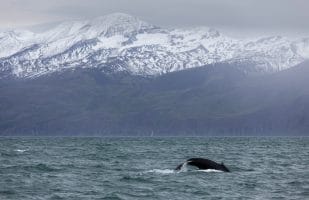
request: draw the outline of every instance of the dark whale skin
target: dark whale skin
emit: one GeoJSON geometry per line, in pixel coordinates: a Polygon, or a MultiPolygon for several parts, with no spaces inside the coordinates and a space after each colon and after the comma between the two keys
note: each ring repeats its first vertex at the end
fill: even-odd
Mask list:
{"type": "Polygon", "coordinates": [[[208,159],[202,158],[191,158],[186,161],[186,162],[181,164],[177,166],[175,170],[180,170],[184,164],[185,164],[197,167],[199,169],[204,169],[202,170],[210,169],[219,170],[225,172],[230,172],[230,170],[222,163],[220,164],[208,159]]]}

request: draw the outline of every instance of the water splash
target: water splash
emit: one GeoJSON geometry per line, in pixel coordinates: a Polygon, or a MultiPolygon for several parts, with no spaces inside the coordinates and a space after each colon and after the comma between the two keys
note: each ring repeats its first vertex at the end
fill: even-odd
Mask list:
{"type": "Polygon", "coordinates": [[[167,169],[153,169],[151,170],[146,171],[146,173],[151,173],[166,174],[172,174],[177,172],[175,170],[167,169]]]}
{"type": "Polygon", "coordinates": [[[209,173],[216,172],[224,172],[220,170],[211,169],[207,169],[205,170],[198,170],[196,171],[209,173]]]}

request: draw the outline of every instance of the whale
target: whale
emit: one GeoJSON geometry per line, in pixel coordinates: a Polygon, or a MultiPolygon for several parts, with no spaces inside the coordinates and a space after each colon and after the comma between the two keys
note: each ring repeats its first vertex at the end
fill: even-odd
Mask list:
{"type": "Polygon", "coordinates": [[[206,170],[210,169],[217,170],[225,172],[230,172],[230,170],[222,163],[220,164],[214,161],[208,159],[202,158],[191,158],[189,159],[183,163],[177,166],[175,169],[177,171],[181,170],[185,165],[189,165],[197,167],[200,170],[206,170]]]}

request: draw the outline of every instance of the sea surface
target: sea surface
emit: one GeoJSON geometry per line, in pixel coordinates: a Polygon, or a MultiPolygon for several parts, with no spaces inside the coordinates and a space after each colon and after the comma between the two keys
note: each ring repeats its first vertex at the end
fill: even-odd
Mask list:
{"type": "Polygon", "coordinates": [[[190,199],[298,199],[302,200],[309,199],[309,137],[298,138],[294,137],[288,138],[269,137],[259,138],[234,137],[202,138],[157,138],[153,137],[145,138],[63,138],[59,137],[37,138],[20,137],[16,138],[0,137],[0,200],[45,200],[114,199],[190,199]],[[220,172],[211,170],[206,171],[186,170],[179,172],[174,171],[175,166],[192,157],[201,157],[224,163],[231,171],[231,173],[220,172]]]}

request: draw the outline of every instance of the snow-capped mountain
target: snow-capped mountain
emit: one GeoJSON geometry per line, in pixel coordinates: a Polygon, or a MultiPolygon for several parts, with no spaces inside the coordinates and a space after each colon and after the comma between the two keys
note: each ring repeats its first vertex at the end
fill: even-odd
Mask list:
{"type": "Polygon", "coordinates": [[[215,63],[223,62],[247,64],[248,68],[244,68],[243,71],[273,72],[280,71],[294,66],[309,58],[309,38],[298,38],[294,39],[278,36],[243,39],[228,37],[216,30],[209,28],[175,29],[165,29],[154,26],[129,15],[117,13],[89,20],[63,22],[54,28],[42,33],[35,33],[28,31],[9,31],[0,33],[0,76],[34,77],[57,71],[79,67],[86,68],[99,68],[107,72],[127,71],[133,74],[144,75],[155,75],[215,63]]]}

